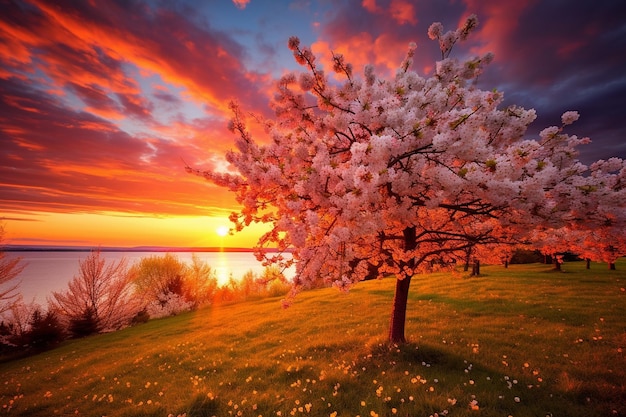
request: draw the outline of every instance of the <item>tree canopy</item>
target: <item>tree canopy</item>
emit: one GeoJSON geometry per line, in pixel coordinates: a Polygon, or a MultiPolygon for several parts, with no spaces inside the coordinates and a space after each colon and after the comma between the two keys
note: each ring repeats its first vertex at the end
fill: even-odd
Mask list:
{"type": "Polygon", "coordinates": [[[315,55],[295,37],[289,39],[289,47],[306,72],[285,74],[278,82],[271,104],[276,117],[261,121],[270,140],[255,141],[247,128],[247,116],[237,104],[231,104],[234,116],[229,127],[236,134],[235,149],[226,154],[230,172],[187,168],[234,192],[242,208],[230,216],[237,231],[257,221],[272,226],[258,241],[258,253],[268,261],[296,265],[295,290],[325,282],[345,289],[366,277],[394,275],[398,279],[389,337],[392,342],[404,342],[404,316],[410,279],[414,274],[452,266],[476,249],[485,260],[503,252],[491,248],[530,242],[539,231],[570,230],[624,230],[626,199],[626,164],[618,157],[587,166],[579,161],[577,147],[591,141],[565,132],[580,117],[576,111],[565,111],[559,124],[542,130],[538,138],[528,137],[527,128],[536,118],[535,110],[512,105],[503,106],[504,92],[478,89],[477,78],[494,56],[488,54],[463,61],[449,57],[453,46],[466,38],[479,21],[472,15],[459,29],[444,33],[441,23],[432,24],[427,35],[439,43],[442,55],[434,74],[424,77],[410,69],[416,46],[412,44],[394,77],[382,78],[368,65],[359,77],[342,55],[333,55],[335,77],[330,77],[317,65],[315,55]],[[292,253],[292,257],[266,253],[262,249],[273,246],[292,253]]]}

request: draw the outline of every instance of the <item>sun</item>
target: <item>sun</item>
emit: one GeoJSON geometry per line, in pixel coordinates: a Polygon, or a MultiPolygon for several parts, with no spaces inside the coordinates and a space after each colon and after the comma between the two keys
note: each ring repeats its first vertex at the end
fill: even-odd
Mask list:
{"type": "Polygon", "coordinates": [[[219,236],[223,237],[229,234],[229,227],[227,226],[222,226],[224,225],[217,227],[216,232],[219,236]]]}

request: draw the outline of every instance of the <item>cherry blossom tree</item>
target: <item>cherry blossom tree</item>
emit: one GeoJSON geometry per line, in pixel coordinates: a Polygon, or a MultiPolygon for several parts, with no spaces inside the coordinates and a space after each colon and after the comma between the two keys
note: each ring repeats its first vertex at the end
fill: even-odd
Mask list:
{"type": "Polygon", "coordinates": [[[489,54],[462,61],[449,57],[453,46],[466,38],[479,22],[473,15],[459,29],[444,33],[441,23],[432,24],[427,35],[440,43],[442,56],[433,75],[424,78],[410,69],[416,47],[413,43],[395,75],[386,79],[377,75],[373,66],[366,66],[360,78],[342,55],[333,55],[335,77],[329,77],[317,63],[315,55],[294,36],[289,41],[289,47],[306,72],[285,74],[278,82],[272,104],[276,116],[268,121],[255,116],[265,129],[266,137],[256,142],[247,127],[247,116],[236,103],[231,105],[234,116],[229,127],[236,135],[235,148],[226,155],[231,171],[187,169],[233,191],[242,209],[230,216],[237,231],[255,222],[267,223],[270,230],[259,239],[256,255],[268,263],[296,267],[293,292],[322,283],[345,289],[372,274],[397,278],[389,331],[390,343],[404,342],[407,301],[412,276],[464,262],[469,251],[489,245],[510,245],[529,240],[534,228],[557,229],[577,222],[578,229],[596,224],[587,218],[611,196],[620,193],[614,208],[624,210],[624,161],[598,164],[590,175],[590,168],[578,161],[576,147],[590,140],[565,133],[564,128],[577,120],[579,114],[570,110],[563,115],[560,126],[545,128],[537,138],[526,138],[527,126],[537,118],[534,110],[512,105],[504,107],[502,91],[478,89],[476,79],[493,57],[489,54]],[[291,257],[264,251],[269,246],[293,253],[291,257]],[[608,173],[614,176],[612,182],[603,180],[608,173]]]}
{"type": "Polygon", "coordinates": [[[592,230],[586,230],[582,231],[576,230],[569,230],[565,241],[568,242],[568,250],[587,260],[587,267],[589,270],[591,261],[606,263],[611,271],[616,269],[615,263],[618,258],[626,254],[626,237],[624,233],[626,226],[620,228],[601,226],[592,230]]]}
{"type": "Polygon", "coordinates": [[[533,247],[539,250],[546,258],[552,261],[554,265],[554,269],[560,271],[563,260],[563,255],[567,252],[574,252],[574,248],[577,248],[577,243],[571,239],[579,235],[566,227],[558,229],[534,230],[532,235],[533,247]]]}
{"type": "Polygon", "coordinates": [[[616,270],[615,261],[626,253],[626,238],[623,234],[622,228],[622,234],[616,235],[608,235],[603,234],[604,230],[599,230],[588,233],[581,245],[579,255],[584,258],[594,261],[605,262],[610,270],[616,270]]]}

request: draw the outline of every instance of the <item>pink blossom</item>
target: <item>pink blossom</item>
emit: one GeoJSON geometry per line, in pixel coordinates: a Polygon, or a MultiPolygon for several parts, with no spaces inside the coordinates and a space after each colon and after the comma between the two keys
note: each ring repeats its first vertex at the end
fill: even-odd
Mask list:
{"type": "Polygon", "coordinates": [[[564,113],[563,114],[561,118],[563,125],[569,125],[573,123],[579,119],[579,113],[576,111],[568,111],[564,113]]]}
{"type": "Polygon", "coordinates": [[[288,46],[290,50],[294,51],[299,48],[300,42],[299,38],[295,36],[293,36],[289,38],[288,42],[288,46]]]}
{"type": "Polygon", "coordinates": [[[301,73],[299,77],[299,83],[300,87],[303,91],[307,91],[311,90],[314,86],[315,85],[315,81],[314,77],[307,73],[301,73]]]}
{"type": "Polygon", "coordinates": [[[434,40],[440,37],[443,31],[443,26],[440,22],[436,22],[431,24],[428,30],[428,35],[431,40],[434,40]]]}

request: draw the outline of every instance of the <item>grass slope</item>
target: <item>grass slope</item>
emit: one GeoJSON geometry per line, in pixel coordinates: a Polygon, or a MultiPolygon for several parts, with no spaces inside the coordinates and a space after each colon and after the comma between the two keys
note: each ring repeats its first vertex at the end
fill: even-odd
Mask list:
{"type": "Polygon", "coordinates": [[[514,265],[509,268],[483,267],[483,276],[470,278],[461,274],[437,274],[413,278],[407,321],[407,336],[412,342],[400,347],[387,347],[385,340],[395,280],[363,282],[346,295],[330,288],[302,293],[291,307],[283,311],[277,298],[213,307],[113,333],[67,342],[57,349],[35,356],[0,364],[0,414],[31,416],[75,415],[88,416],[257,416],[433,416],[591,416],[626,415],[626,359],[623,352],[626,347],[626,260],[619,261],[616,272],[596,263],[587,271],[582,263],[565,263],[563,273],[551,272],[547,265],[514,265]]]}

